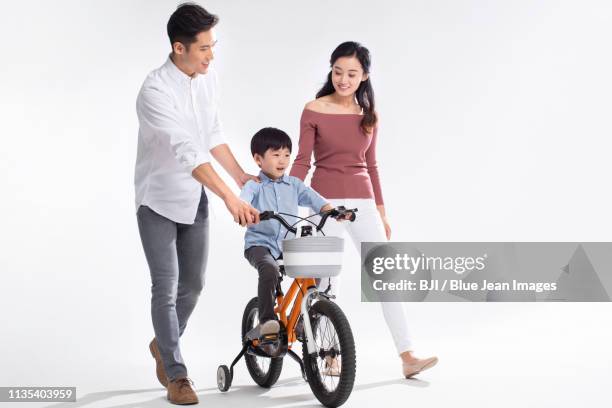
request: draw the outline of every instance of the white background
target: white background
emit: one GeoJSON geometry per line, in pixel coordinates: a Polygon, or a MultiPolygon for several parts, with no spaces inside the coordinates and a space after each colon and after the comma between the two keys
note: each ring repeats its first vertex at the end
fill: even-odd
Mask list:
{"type": "MultiPolygon", "coordinates": [[[[222,85],[222,119],[233,151],[246,170],[257,172],[247,146],[253,132],[266,125],[285,129],[297,145],[299,118],[304,103],[312,99],[326,76],[330,52],[343,40],[358,40],[372,50],[372,74],[381,120],[378,154],[386,204],[396,241],[612,241],[610,136],[612,6],[607,1],[308,1],[208,1],[202,5],[221,17],[215,63],[222,85]]],[[[137,137],[136,94],[147,73],[163,63],[170,49],[164,27],[177,2],[148,1],[44,2],[3,2],[0,17],[1,58],[0,93],[0,215],[0,386],[77,385],[80,402],[68,406],[165,406],[164,393],[156,382],[147,345],[153,334],[150,318],[150,279],[138,235],[133,204],[133,171],[137,137]]],[[[516,304],[434,303],[406,305],[419,356],[439,355],[440,364],[413,381],[401,380],[399,360],[377,304],[360,304],[357,253],[349,248],[339,301],[352,323],[358,349],[358,379],[348,407],[376,404],[434,406],[609,406],[612,399],[606,386],[612,361],[609,304],[516,304]]],[[[233,224],[221,201],[212,199],[211,249],[206,286],[183,340],[184,355],[203,404],[213,407],[226,403],[258,407],[318,405],[306,385],[299,380],[296,364],[288,360],[278,386],[267,392],[254,386],[241,362],[230,393],[222,395],[215,388],[216,365],[229,362],[239,350],[239,327],[243,305],[256,293],[256,273],[242,257],[242,229],[233,224]]]]}

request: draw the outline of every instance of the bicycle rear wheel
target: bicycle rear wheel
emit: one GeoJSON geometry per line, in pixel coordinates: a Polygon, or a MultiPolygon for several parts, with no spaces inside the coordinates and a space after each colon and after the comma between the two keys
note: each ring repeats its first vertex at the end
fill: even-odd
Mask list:
{"type": "Polygon", "coordinates": [[[337,407],[343,404],[349,397],[354,384],[356,369],[355,344],[350,324],[339,306],[328,300],[321,300],[313,304],[309,312],[314,337],[316,354],[309,356],[306,343],[303,343],[303,356],[308,382],[316,398],[324,405],[328,407],[337,407]]]}
{"type": "MultiPolygon", "coordinates": [[[[262,357],[246,353],[244,357],[249,373],[255,382],[261,387],[268,388],[275,384],[279,377],[282,370],[283,361],[282,357],[278,358],[270,358],[262,357]]],[[[242,323],[242,338],[244,339],[246,333],[259,324],[258,311],[258,298],[254,297],[248,303],[244,311],[242,323]]]]}

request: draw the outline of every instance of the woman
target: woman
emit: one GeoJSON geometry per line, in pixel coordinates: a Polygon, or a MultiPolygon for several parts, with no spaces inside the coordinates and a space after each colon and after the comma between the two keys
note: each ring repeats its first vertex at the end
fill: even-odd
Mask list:
{"type": "MultiPolygon", "coordinates": [[[[366,48],[355,42],[346,42],[339,45],[331,55],[331,70],[324,85],[316,95],[316,99],[306,104],[301,118],[300,129],[299,151],[290,174],[304,180],[310,168],[311,156],[313,152],[316,166],[310,186],[336,206],[343,205],[349,208],[359,208],[357,220],[349,225],[337,223],[326,230],[327,235],[341,235],[347,231],[359,252],[363,241],[385,241],[390,239],[391,231],[385,212],[376,159],[376,147],[378,118],[375,110],[374,95],[369,77],[370,55],[366,48]]],[[[419,360],[414,355],[402,303],[381,303],[384,316],[402,361],[403,374],[407,379],[437,364],[437,356],[419,360]]]]}

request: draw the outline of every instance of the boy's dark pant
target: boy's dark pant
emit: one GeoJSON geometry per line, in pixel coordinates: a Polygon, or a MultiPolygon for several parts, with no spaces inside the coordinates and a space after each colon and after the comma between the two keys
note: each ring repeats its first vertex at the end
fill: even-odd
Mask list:
{"type": "Polygon", "coordinates": [[[275,296],[275,290],[278,282],[279,268],[278,264],[270,252],[268,248],[261,246],[254,246],[245,250],[245,257],[253,267],[257,268],[259,275],[258,287],[259,309],[259,317],[260,323],[277,318],[274,312],[275,296]]]}

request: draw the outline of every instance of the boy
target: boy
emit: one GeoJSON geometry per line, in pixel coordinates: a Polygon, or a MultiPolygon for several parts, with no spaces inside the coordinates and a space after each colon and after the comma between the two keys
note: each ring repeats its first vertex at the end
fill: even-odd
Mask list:
{"type": "MultiPolygon", "coordinates": [[[[285,175],[285,171],[289,165],[292,146],[291,139],[284,131],[274,128],[264,128],[257,132],[251,140],[251,152],[255,161],[261,169],[259,176],[261,183],[250,181],[246,183],[239,197],[260,211],[270,211],[297,214],[298,205],[310,208],[317,213],[334,209],[326,200],[296,177],[285,175]]],[[[245,257],[253,267],[257,268],[259,275],[258,288],[260,331],[260,336],[278,333],[280,327],[274,312],[275,294],[279,273],[279,267],[276,261],[282,251],[282,241],[287,230],[277,221],[265,221],[249,227],[245,235],[245,257]]]]}

